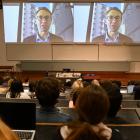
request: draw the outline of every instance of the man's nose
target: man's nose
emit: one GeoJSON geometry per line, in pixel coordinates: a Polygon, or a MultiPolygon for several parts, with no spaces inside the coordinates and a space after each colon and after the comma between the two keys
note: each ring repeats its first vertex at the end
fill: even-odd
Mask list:
{"type": "Polygon", "coordinates": [[[47,22],[47,20],[44,16],[41,21],[43,22],[47,22]]]}
{"type": "Polygon", "coordinates": [[[112,20],[112,22],[118,22],[118,20],[114,17],[112,20]]]}

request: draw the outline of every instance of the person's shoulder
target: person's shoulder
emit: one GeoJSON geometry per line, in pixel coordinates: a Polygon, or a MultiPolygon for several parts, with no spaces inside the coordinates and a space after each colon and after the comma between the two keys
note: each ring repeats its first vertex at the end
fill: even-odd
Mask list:
{"type": "Polygon", "coordinates": [[[61,120],[65,122],[69,122],[73,120],[71,116],[71,115],[63,113],[64,112],[59,112],[59,115],[58,113],[59,118],[63,119],[61,120]]]}
{"type": "Polygon", "coordinates": [[[23,42],[34,42],[36,39],[36,35],[34,34],[35,35],[31,35],[25,38],[24,38],[23,42]]]}
{"type": "Polygon", "coordinates": [[[63,38],[54,34],[50,33],[51,42],[64,42],[63,38]]]}
{"type": "Polygon", "coordinates": [[[123,42],[129,43],[133,42],[132,38],[128,37],[128,36],[121,33],[120,34],[119,36],[122,43],[123,42]]]}
{"type": "Polygon", "coordinates": [[[92,42],[95,43],[99,43],[104,42],[105,35],[98,35],[100,36],[95,36],[97,37],[93,38],[92,42]]]}
{"type": "Polygon", "coordinates": [[[63,122],[64,123],[72,121],[72,117],[70,115],[62,113],[58,110],[59,111],[52,111],[54,110],[47,111],[47,110],[42,108],[42,107],[38,108],[36,110],[36,121],[39,122],[44,122],[42,121],[47,122],[63,122]]]}

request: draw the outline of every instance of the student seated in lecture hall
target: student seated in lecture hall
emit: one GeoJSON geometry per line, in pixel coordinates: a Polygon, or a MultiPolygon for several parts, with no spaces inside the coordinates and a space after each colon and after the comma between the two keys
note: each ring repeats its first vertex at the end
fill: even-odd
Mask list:
{"type": "Polygon", "coordinates": [[[127,115],[126,117],[118,115],[118,112],[121,110],[121,106],[123,97],[121,93],[120,92],[120,87],[116,84],[109,80],[102,80],[100,83],[101,87],[103,87],[106,92],[107,96],[108,94],[110,105],[109,110],[105,121],[106,123],[121,124],[134,123],[129,121],[131,120],[127,118],[127,115]]]}
{"type": "Polygon", "coordinates": [[[95,85],[90,85],[80,90],[80,94],[76,102],[76,109],[79,116],[78,120],[70,123],[66,125],[60,127],[60,129],[59,129],[54,137],[55,140],[64,140],[68,138],[69,138],[70,135],[75,133],[76,128],[85,123],[87,123],[92,126],[93,131],[95,131],[97,135],[99,135],[105,139],[103,140],[122,140],[122,137],[119,131],[110,128],[106,126],[103,122],[103,121],[107,114],[109,107],[109,99],[107,95],[103,89],[99,86],[95,85]]]}
{"type": "Polygon", "coordinates": [[[22,81],[21,80],[13,79],[15,80],[11,80],[13,81],[11,82],[9,90],[6,95],[6,98],[11,98],[26,99],[31,99],[29,95],[25,92],[24,93],[22,81]]]}
{"type": "Polygon", "coordinates": [[[38,81],[36,88],[36,89],[35,93],[40,105],[40,108],[37,108],[36,113],[36,122],[67,122],[73,120],[71,119],[73,118],[68,115],[61,112],[60,111],[59,109],[55,107],[55,105],[59,96],[60,92],[60,84],[58,80],[55,78],[47,77],[38,81]]]}

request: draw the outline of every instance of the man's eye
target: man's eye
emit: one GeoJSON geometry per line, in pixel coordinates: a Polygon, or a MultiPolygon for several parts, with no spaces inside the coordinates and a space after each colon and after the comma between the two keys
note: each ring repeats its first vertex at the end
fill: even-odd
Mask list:
{"type": "Polygon", "coordinates": [[[48,20],[49,18],[49,16],[38,16],[38,19],[41,20],[43,19],[48,20]]]}
{"type": "Polygon", "coordinates": [[[113,18],[117,19],[121,19],[120,18],[119,16],[117,16],[113,18]]]}

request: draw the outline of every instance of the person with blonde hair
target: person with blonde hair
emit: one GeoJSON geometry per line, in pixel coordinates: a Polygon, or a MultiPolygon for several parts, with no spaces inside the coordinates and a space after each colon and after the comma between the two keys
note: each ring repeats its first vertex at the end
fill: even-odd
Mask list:
{"type": "Polygon", "coordinates": [[[83,84],[82,79],[80,78],[76,80],[75,80],[72,85],[72,90],[75,90],[79,88],[83,88],[84,87],[83,84]]]}
{"type": "Polygon", "coordinates": [[[91,81],[91,84],[95,85],[100,86],[100,84],[98,80],[94,79],[91,81]]]}
{"type": "Polygon", "coordinates": [[[0,118],[0,140],[20,140],[16,134],[11,130],[9,126],[7,126],[0,118]]]}
{"type": "Polygon", "coordinates": [[[83,82],[81,78],[80,78],[76,80],[75,80],[72,85],[72,96],[69,102],[69,108],[74,108],[75,104],[74,101],[76,101],[76,99],[78,96],[78,92],[77,91],[82,88],[84,87],[83,82]],[[72,97],[75,96],[74,98],[72,97]],[[74,99],[74,100],[73,101],[73,99],[74,99]]]}

